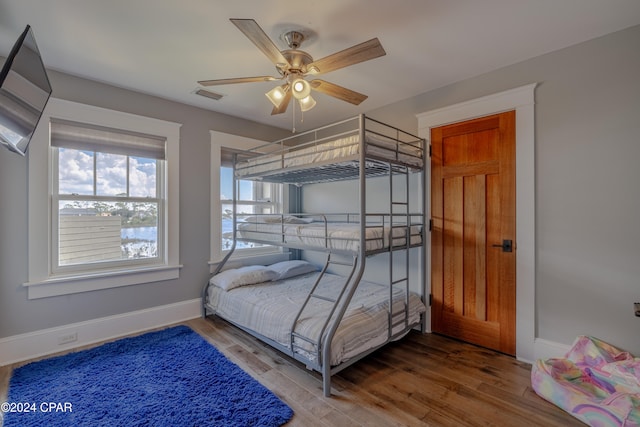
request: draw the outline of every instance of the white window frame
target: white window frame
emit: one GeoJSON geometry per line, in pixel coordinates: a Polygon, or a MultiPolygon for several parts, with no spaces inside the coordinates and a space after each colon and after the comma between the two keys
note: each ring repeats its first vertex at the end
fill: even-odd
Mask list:
{"type": "MultiPolygon", "coordinates": [[[[248,150],[266,143],[262,141],[216,131],[210,131],[211,139],[211,209],[211,213],[210,268],[210,272],[214,272],[217,266],[228,251],[222,251],[222,224],[220,214],[222,207],[220,188],[221,151],[225,148],[240,150],[248,150]]],[[[268,247],[236,249],[230,259],[232,265],[256,263],[266,264],[288,259],[288,252],[281,247],[275,246],[266,246],[268,247]]],[[[287,199],[287,186],[283,185],[280,202],[283,213],[288,211],[287,199]]]]}
{"type": "Polygon", "coordinates": [[[180,124],[59,99],[51,97],[31,141],[28,159],[29,165],[28,225],[29,281],[23,284],[28,290],[28,299],[34,299],[174,279],[178,279],[181,266],[179,262],[179,151],[180,124]],[[52,229],[53,213],[58,211],[52,207],[55,184],[53,174],[56,149],[50,146],[50,123],[52,119],[65,120],[86,124],[166,137],[166,165],[164,177],[166,192],[162,208],[165,219],[163,232],[165,237],[164,247],[159,247],[157,251],[163,251],[163,263],[151,265],[131,265],[112,267],[97,266],[93,269],[79,272],[67,271],[56,272],[52,265],[52,251],[58,251],[53,245],[52,229]]]}
{"type": "MultiPolygon", "coordinates": [[[[253,200],[236,200],[237,211],[241,211],[243,206],[252,206],[259,209],[270,209],[274,213],[281,213],[283,205],[283,193],[281,184],[268,183],[253,181],[253,200]],[[270,194],[269,201],[264,201],[264,193],[270,194]]],[[[275,249],[273,246],[266,247],[244,248],[240,248],[236,246],[233,257],[244,256],[244,257],[264,254],[273,253],[275,249]]],[[[217,212],[221,212],[222,205],[231,205],[234,200],[227,200],[220,198],[220,208],[217,212]]],[[[230,249],[226,250],[221,248],[221,256],[226,255],[230,249]]],[[[221,244],[222,242],[222,231],[221,233],[221,244]]],[[[242,220],[241,215],[238,220],[242,220]]],[[[220,226],[222,228],[222,220],[220,226]]]]}
{"type": "MultiPolygon", "coordinates": [[[[59,238],[60,223],[59,216],[59,203],[61,199],[73,202],[94,201],[124,202],[133,203],[139,202],[144,203],[149,202],[157,204],[158,213],[157,234],[157,248],[164,248],[165,242],[162,224],[164,223],[165,217],[163,208],[165,192],[164,188],[166,165],[166,161],[156,160],[156,185],[154,197],[133,197],[129,195],[129,159],[127,159],[127,196],[112,196],[93,194],[91,195],[59,194],[59,150],[55,146],[51,152],[52,160],[52,183],[53,187],[51,208],[52,212],[51,232],[52,248],[59,248],[60,243],[59,238]]],[[[101,261],[100,265],[107,268],[112,266],[118,269],[129,269],[135,266],[145,266],[162,265],[164,261],[165,250],[157,250],[157,257],[110,260],[101,261]]],[[[94,263],[84,263],[60,265],[59,260],[59,250],[51,250],[51,273],[55,275],[74,273],[91,272],[97,268],[94,263]]],[[[93,166],[93,179],[94,193],[96,192],[97,169],[97,161],[94,157],[93,166]]],[[[98,152],[94,150],[95,157],[98,152]]]]}

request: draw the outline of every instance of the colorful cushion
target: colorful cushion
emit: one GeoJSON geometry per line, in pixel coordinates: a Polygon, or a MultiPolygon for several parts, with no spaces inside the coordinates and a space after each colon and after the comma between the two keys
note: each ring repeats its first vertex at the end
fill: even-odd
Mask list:
{"type": "Polygon", "coordinates": [[[565,357],[539,360],[533,365],[531,374],[532,386],[538,395],[556,405],[588,425],[595,426],[611,426],[640,427],[640,358],[635,358],[631,355],[593,337],[579,336],[565,357]]]}

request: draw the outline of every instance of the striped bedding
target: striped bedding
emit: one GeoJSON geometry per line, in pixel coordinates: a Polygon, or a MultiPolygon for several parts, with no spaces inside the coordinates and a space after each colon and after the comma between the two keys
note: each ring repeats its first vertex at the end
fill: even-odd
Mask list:
{"type": "MultiPolygon", "coordinates": [[[[238,222],[238,238],[278,242],[308,246],[318,248],[326,248],[335,250],[358,251],[359,245],[360,225],[355,223],[328,223],[325,231],[325,222],[315,222],[308,224],[286,224],[274,223],[238,222]],[[285,242],[281,242],[283,233],[285,237],[285,242]]],[[[367,226],[365,233],[367,252],[389,247],[389,236],[390,226],[367,226]]],[[[393,227],[393,246],[406,246],[407,227],[393,227]]],[[[417,225],[409,226],[410,240],[410,245],[420,244],[422,240],[421,234],[423,226],[417,225]]]]}
{"type": "MultiPolygon", "coordinates": [[[[209,304],[219,316],[258,333],[288,348],[290,347],[290,331],[297,313],[319,273],[315,272],[287,279],[246,286],[225,291],[213,285],[208,288],[209,304]]],[[[368,282],[361,281],[353,298],[332,341],[331,358],[330,365],[335,366],[371,348],[384,344],[387,340],[389,287],[368,282]]],[[[319,299],[313,298],[298,321],[296,331],[304,336],[316,339],[320,333],[327,313],[331,304],[319,299]]],[[[326,273],[315,292],[327,297],[336,297],[344,281],[344,277],[326,273]]],[[[419,322],[420,314],[425,311],[425,307],[418,295],[411,293],[409,300],[409,324],[414,325],[419,322]]],[[[394,288],[393,301],[394,322],[404,317],[405,297],[404,290],[394,288]]],[[[298,339],[296,343],[304,348],[295,350],[311,361],[317,361],[311,344],[298,339]]],[[[405,327],[403,323],[395,327],[394,332],[399,332],[405,327]]]]}
{"type": "MultiPolygon", "coordinates": [[[[343,159],[350,158],[359,154],[359,136],[358,134],[332,140],[306,145],[301,148],[296,148],[276,154],[265,154],[249,160],[240,162],[236,166],[236,175],[239,177],[273,171],[283,168],[306,166],[326,162],[338,162],[343,159]]],[[[422,167],[423,163],[422,156],[422,148],[414,143],[402,143],[390,138],[368,132],[366,136],[366,154],[390,160],[396,160],[414,167],[422,167]]]]}

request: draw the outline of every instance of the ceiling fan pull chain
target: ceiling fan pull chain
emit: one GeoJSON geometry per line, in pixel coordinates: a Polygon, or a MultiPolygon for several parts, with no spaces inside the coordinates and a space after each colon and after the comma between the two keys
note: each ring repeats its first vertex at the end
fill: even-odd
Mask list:
{"type": "Polygon", "coordinates": [[[295,122],[295,113],[296,109],[295,106],[295,102],[292,104],[294,104],[292,109],[293,113],[292,118],[293,116],[292,123],[292,133],[296,133],[295,122]]]}

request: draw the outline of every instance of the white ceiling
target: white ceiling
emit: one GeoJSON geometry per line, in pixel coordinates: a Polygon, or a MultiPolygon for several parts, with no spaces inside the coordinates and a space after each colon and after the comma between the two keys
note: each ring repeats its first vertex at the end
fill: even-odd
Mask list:
{"type": "Polygon", "coordinates": [[[271,62],[230,22],[228,18],[254,18],[281,50],[287,48],[280,36],[287,30],[302,29],[316,36],[300,47],[317,59],[378,36],[386,52],[385,56],[322,75],[323,79],[368,95],[368,99],[357,106],[317,93],[317,107],[304,114],[304,123],[295,125],[301,130],[365,112],[479,74],[635,25],[640,24],[640,0],[259,0],[0,0],[0,55],[6,56],[15,40],[27,24],[32,25],[46,67],[67,73],[284,128],[292,127],[292,107],[283,115],[271,116],[271,105],[264,94],[279,82],[249,83],[212,87],[225,97],[217,101],[194,95],[198,80],[278,74],[271,62]]]}

